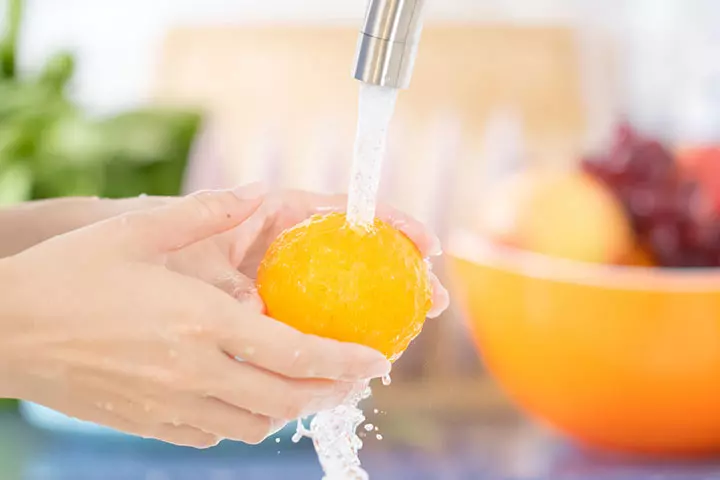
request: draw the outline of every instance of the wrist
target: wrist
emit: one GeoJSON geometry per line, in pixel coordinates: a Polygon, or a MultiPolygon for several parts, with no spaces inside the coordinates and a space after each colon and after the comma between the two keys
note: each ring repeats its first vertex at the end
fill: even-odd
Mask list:
{"type": "Polygon", "coordinates": [[[24,302],[22,290],[23,279],[15,267],[15,261],[14,257],[0,259],[0,398],[21,398],[20,389],[21,383],[19,377],[21,376],[19,366],[22,359],[19,353],[19,333],[22,328],[23,319],[26,317],[19,306],[24,302]]]}
{"type": "Polygon", "coordinates": [[[161,205],[167,202],[169,198],[157,197],[147,197],[116,200],[78,197],[29,202],[16,207],[0,211],[0,230],[14,232],[14,234],[0,238],[0,258],[17,254],[51,238],[127,212],[161,205]]]}
{"type": "Polygon", "coordinates": [[[47,240],[85,225],[94,210],[98,208],[95,204],[98,200],[87,198],[63,198],[59,199],[32,201],[0,210],[0,228],[4,231],[12,231],[13,235],[0,239],[0,258],[10,257],[47,240]]]}

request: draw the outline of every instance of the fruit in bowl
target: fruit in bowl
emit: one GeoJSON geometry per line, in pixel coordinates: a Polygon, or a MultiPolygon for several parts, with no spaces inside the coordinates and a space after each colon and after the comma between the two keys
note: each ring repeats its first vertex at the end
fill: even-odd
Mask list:
{"type": "Polygon", "coordinates": [[[585,158],[582,163],[583,170],[604,183],[622,203],[631,221],[638,242],[648,246],[650,252],[659,266],[680,268],[685,267],[720,267],[720,156],[715,149],[697,149],[687,150],[675,156],[668,147],[655,140],[646,138],[633,131],[629,126],[623,125],[618,128],[614,144],[608,151],[585,158]]]}
{"type": "Polygon", "coordinates": [[[708,192],[709,199],[712,207],[716,212],[720,212],[720,147],[697,147],[693,148],[682,149],[678,153],[678,160],[680,167],[688,179],[696,181],[708,192]]]}
{"type": "Polygon", "coordinates": [[[616,263],[629,256],[634,248],[632,233],[621,204],[604,186],[589,175],[576,172],[560,172],[531,169],[512,176],[498,185],[485,200],[486,208],[481,209],[479,222],[482,233],[497,243],[524,249],[551,256],[595,263],[616,263]]]}
{"type": "Polygon", "coordinates": [[[582,159],[580,171],[555,174],[526,171],[503,184],[486,203],[475,230],[454,232],[447,246],[450,279],[456,299],[464,306],[471,333],[488,368],[514,401],[530,414],[585,445],[624,452],[669,456],[720,455],[720,268],[720,246],[719,169],[720,149],[674,151],[656,140],[644,137],[622,124],[609,150],[582,159]]]}
{"type": "Polygon", "coordinates": [[[487,367],[513,401],[531,415],[582,444],[603,449],[652,455],[681,456],[720,453],[720,269],[687,270],[600,265],[562,259],[497,245],[473,233],[455,232],[447,245],[451,285],[455,297],[464,309],[471,333],[487,367]]]}

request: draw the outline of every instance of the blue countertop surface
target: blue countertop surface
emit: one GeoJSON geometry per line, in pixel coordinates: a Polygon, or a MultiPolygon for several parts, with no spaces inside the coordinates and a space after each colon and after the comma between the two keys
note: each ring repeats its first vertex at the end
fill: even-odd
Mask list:
{"type": "MultiPolygon", "coordinates": [[[[555,437],[521,421],[465,421],[436,425],[431,441],[411,441],[418,433],[408,435],[406,440],[377,441],[370,438],[362,454],[363,464],[373,480],[614,480],[720,480],[720,459],[681,463],[633,460],[581,451],[555,437]]],[[[0,480],[240,480],[245,479],[320,480],[323,476],[309,441],[294,444],[285,437],[270,439],[262,445],[254,447],[226,442],[213,449],[202,451],[174,447],[157,442],[135,439],[48,433],[29,426],[14,414],[0,414],[0,480]]]]}

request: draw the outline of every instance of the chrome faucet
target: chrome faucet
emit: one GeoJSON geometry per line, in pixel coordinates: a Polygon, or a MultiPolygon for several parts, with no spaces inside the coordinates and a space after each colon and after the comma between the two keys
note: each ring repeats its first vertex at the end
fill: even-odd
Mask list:
{"type": "Polygon", "coordinates": [[[425,0],[370,0],[358,44],[354,73],[356,79],[366,83],[398,89],[406,89],[410,84],[422,28],[422,16],[425,0]]]}

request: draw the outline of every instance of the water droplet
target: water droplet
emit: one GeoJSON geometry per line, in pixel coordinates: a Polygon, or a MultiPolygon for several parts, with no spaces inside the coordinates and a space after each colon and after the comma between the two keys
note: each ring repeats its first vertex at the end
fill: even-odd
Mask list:
{"type": "Polygon", "coordinates": [[[379,410],[378,409],[374,409],[373,412],[373,413],[377,415],[379,412],[379,410]]]}
{"type": "Polygon", "coordinates": [[[369,423],[365,425],[364,428],[367,432],[373,431],[374,425],[369,423]]]}
{"type": "Polygon", "coordinates": [[[383,436],[381,434],[377,434],[376,437],[376,439],[380,441],[383,440],[383,436]]]}
{"type": "Polygon", "coordinates": [[[375,426],[374,429],[375,431],[379,431],[379,427],[375,426]]]}
{"type": "Polygon", "coordinates": [[[312,434],[304,425],[302,419],[298,419],[297,424],[296,431],[291,440],[294,443],[298,443],[304,437],[312,438],[312,434]]]}
{"type": "Polygon", "coordinates": [[[172,425],[177,427],[182,425],[181,421],[177,418],[173,418],[171,422],[172,425]]]}
{"type": "Polygon", "coordinates": [[[281,441],[281,439],[280,438],[276,438],[275,441],[275,442],[279,444],[281,441]]]}
{"type": "Polygon", "coordinates": [[[389,374],[382,377],[382,384],[385,386],[389,386],[392,382],[391,376],[389,374]]]}
{"type": "Polygon", "coordinates": [[[256,350],[255,348],[251,346],[247,346],[244,350],[244,355],[247,357],[253,356],[255,354],[256,350]]]}
{"type": "MultiPolygon", "coordinates": [[[[361,467],[357,452],[364,446],[360,436],[364,436],[365,432],[355,432],[365,420],[363,413],[358,407],[359,403],[371,394],[371,389],[367,388],[361,392],[356,392],[346,403],[331,410],[318,413],[311,422],[310,428],[316,452],[327,479],[342,478],[351,478],[361,480],[368,480],[367,474],[361,467]]],[[[366,425],[363,430],[368,430],[366,425]]]]}

